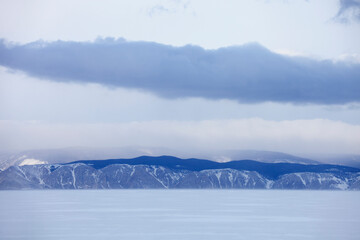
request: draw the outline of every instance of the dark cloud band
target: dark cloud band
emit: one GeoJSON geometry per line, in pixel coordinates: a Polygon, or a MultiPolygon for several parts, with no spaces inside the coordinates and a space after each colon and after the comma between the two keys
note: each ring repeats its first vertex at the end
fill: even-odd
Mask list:
{"type": "Polygon", "coordinates": [[[302,57],[290,57],[276,54],[257,44],[250,44],[213,50],[206,50],[196,46],[175,47],[149,42],[129,42],[122,39],[99,39],[93,42],[67,42],[63,41],[51,42],[35,42],[24,45],[7,45],[4,40],[0,41],[0,64],[9,68],[23,71],[30,75],[51,80],[65,82],[73,82],[96,83],[112,87],[121,87],[147,90],[165,98],[200,97],[211,99],[231,99],[243,102],[252,103],[269,101],[278,102],[328,104],[340,104],[360,101],[360,65],[342,62],[318,61],[302,57]]]}

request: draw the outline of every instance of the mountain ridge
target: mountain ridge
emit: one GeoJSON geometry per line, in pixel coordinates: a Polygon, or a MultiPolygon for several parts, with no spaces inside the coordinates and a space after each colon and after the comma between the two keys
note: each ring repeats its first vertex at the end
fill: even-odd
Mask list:
{"type": "Polygon", "coordinates": [[[166,167],[171,169],[197,171],[213,169],[224,169],[228,168],[238,170],[256,171],[270,178],[276,178],[281,175],[289,173],[302,172],[333,172],[332,169],[338,171],[338,170],[352,172],[358,172],[360,169],[357,168],[331,164],[309,164],[287,163],[267,163],[251,160],[237,160],[226,162],[217,162],[204,159],[190,158],[186,159],[176,158],[178,157],[163,155],[165,156],[141,156],[136,158],[122,159],[94,160],[81,160],[68,163],[66,164],[73,164],[80,163],[89,164],[96,169],[98,169],[113,164],[145,165],[150,165],[166,167]]]}

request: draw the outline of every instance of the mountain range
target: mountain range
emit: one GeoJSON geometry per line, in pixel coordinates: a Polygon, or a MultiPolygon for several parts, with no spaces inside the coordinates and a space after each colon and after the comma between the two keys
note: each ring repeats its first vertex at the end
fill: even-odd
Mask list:
{"type": "Polygon", "coordinates": [[[330,155],[326,156],[322,155],[318,156],[301,157],[281,152],[250,150],[217,150],[202,152],[193,151],[189,154],[172,149],[165,148],[143,147],[134,147],[112,148],[99,148],[77,147],[54,149],[44,149],[7,152],[0,152],[0,170],[4,170],[10,166],[19,165],[25,165],[46,163],[50,164],[65,163],[77,160],[91,160],[95,159],[100,160],[119,158],[132,158],[145,155],[150,156],[172,155],[182,158],[194,158],[207,159],[219,162],[226,162],[234,160],[240,160],[245,159],[269,163],[283,163],[316,164],[324,163],[350,166],[360,168],[360,155],[330,155]]]}
{"type": "Polygon", "coordinates": [[[220,189],[224,188],[245,189],[328,189],[351,190],[360,190],[360,169],[346,166],[326,164],[273,163],[267,163],[250,160],[219,162],[195,158],[185,159],[169,156],[143,156],[138,158],[99,160],[86,160],[57,164],[40,164],[34,165],[12,166],[0,172],[0,189],[106,189],[151,188],[211,188],[220,189]]]}

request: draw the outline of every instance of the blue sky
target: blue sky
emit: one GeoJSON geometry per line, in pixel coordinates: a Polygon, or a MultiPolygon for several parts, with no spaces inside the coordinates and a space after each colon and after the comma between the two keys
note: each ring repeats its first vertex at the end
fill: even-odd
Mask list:
{"type": "Polygon", "coordinates": [[[360,154],[360,19],[360,2],[356,0],[312,1],[273,1],[269,0],[243,1],[171,1],[31,1],[3,1],[0,14],[0,134],[1,150],[82,146],[118,147],[131,146],[162,147],[174,148],[186,152],[214,149],[253,149],[279,151],[297,154],[342,153],[360,154]]]}

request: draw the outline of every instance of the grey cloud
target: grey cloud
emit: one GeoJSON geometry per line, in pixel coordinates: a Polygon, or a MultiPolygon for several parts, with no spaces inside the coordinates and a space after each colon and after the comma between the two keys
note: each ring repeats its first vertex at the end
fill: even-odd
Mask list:
{"type": "Polygon", "coordinates": [[[346,62],[319,61],[302,57],[292,57],[276,54],[257,44],[251,44],[222,48],[215,50],[208,50],[195,46],[176,47],[150,42],[129,42],[123,39],[109,39],[99,39],[93,42],[74,42],[68,41],[45,42],[39,41],[23,45],[9,44],[4,41],[0,41],[0,65],[16,70],[21,70],[32,76],[62,82],[96,83],[111,87],[120,87],[146,90],[166,98],[200,97],[211,99],[231,99],[246,103],[252,103],[269,101],[278,102],[327,104],[341,104],[351,102],[360,102],[360,65],[346,62]]]}
{"type": "Polygon", "coordinates": [[[349,20],[353,19],[357,21],[360,21],[360,0],[341,0],[339,1],[340,7],[338,11],[338,12],[334,18],[334,20],[335,20],[342,23],[347,23],[350,21],[349,20]]]}

